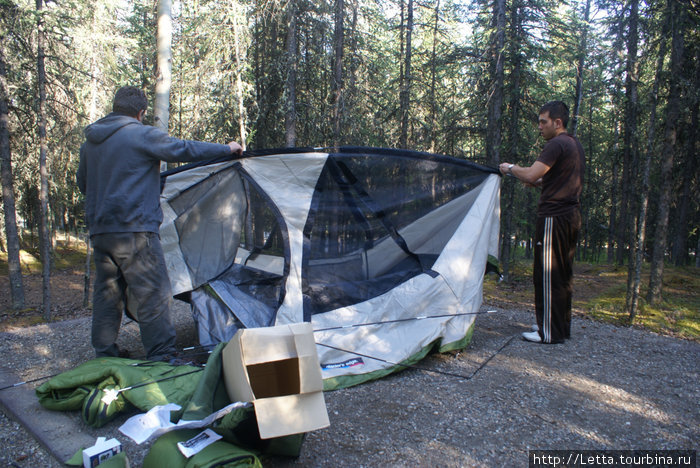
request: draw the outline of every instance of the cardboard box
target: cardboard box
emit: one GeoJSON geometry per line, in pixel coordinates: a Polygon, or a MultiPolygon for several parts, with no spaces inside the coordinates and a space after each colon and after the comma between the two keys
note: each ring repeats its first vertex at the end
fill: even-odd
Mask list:
{"type": "Polygon", "coordinates": [[[273,327],[240,329],[223,349],[223,372],[227,392],[232,401],[245,401],[253,403],[261,438],[265,439],[306,432],[330,426],[323,393],[323,382],[311,323],[299,323],[273,327]]]}
{"type": "Polygon", "coordinates": [[[108,440],[103,437],[98,437],[95,446],[87,448],[83,451],[83,464],[84,468],[92,468],[96,467],[104,461],[114,456],[122,451],[122,445],[118,440],[113,438],[108,440]]]}

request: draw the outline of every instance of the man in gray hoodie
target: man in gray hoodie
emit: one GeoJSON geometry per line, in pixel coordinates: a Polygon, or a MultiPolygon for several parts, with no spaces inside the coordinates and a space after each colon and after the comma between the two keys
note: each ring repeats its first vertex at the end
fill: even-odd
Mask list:
{"type": "Polygon", "coordinates": [[[96,274],[93,302],[92,344],[98,357],[126,355],[115,345],[124,311],[138,321],[143,345],[148,359],[170,361],[175,358],[175,331],[170,317],[171,289],[158,232],[163,217],[160,205],[160,162],[189,162],[225,157],[242,153],[241,146],[234,142],[220,144],[176,139],[155,127],[144,125],[143,120],[147,107],[147,99],[143,91],[126,85],[116,92],[113,102],[113,112],[87,127],[84,132],[86,139],[80,150],[80,163],[77,179],[80,190],[86,197],[86,216],[94,251],[96,274]]]}

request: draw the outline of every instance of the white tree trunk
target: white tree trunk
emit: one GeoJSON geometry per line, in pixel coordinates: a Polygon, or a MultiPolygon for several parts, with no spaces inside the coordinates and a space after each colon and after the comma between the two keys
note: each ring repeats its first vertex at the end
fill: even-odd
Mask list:
{"type": "MultiPolygon", "coordinates": [[[[172,53],[171,49],[172,37],[171,0],[158,0],[157,25],[157,72],[155,94],[154,117],[154,125],[167,133],[168,131],[169,115],[169,101],[172,78],[171,74],[172,60],[172,53]]],[[[161,171],[167,169],[167,163],[161,162],[161,171]]]]}
{"type": "MultiPolygon", "coordinates": [[[[241,51],[239,35],[239,11],[236,1],[233,6],[236,9],[234,27],[235,54],[236,64],[236,84],[238,104],[239,122],[240,144],[243,150],[246,151],[246,137],[247,139],[245,123],[246,122],[242,80],[242,70],[241,51]]],[[[243,13],[240,13],[243,20],[243,24],[245,24],[245,18],[243,13]]]]}

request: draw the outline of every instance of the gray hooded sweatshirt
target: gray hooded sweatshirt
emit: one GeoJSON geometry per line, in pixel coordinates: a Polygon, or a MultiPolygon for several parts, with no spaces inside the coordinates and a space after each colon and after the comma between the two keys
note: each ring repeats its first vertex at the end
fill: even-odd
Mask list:
{"type": "Polygon", "coordinates": [[[91,235],[120,232],[158,232],[163,217],[160,205],[160,161],[175,162],[197,161],[229,156],[231,151],[228,145],[177,139],[154,127],[145,125],[135,118],[116,113],[112,113],[85,128],[86,141],[80,148],[80,161],[77,180],[80,191],[86,195],[86,218],[91,235]]]}

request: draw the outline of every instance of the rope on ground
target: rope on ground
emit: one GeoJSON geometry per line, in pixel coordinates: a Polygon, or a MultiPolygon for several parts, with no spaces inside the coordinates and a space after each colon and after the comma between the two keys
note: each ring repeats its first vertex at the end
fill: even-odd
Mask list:
{"type": "Polygon", "coordinates": [[[0,391],[24,385],[30,383],[36,382],[42,380],[51,378],[56,376],[60,374],[58,373],[50,375],[39,377],[37,378],[25,381],[19,382],[9,385],[2,387],[0,387],[0,391]]]}
{"type": "MultiPolygon", "coordinates": [[[[162,380],[143,382],[145,383],[122,389],[121,388],[120,392],[156,383],[196,372],[202,371],[205,365],[199,365],[192,363],[187,365],[191,367],[198,367],[198,369],[184,374],[179,374],[168,377],[162,380]]],[[[52,378],[61,374],[62,372],[44,376],[29,380],[14,383],[0,388],[0,391],[25,385],[31,383],[52,378]]],[[[129,366],[136,367],[144,367],[162,364],[164,363],[160,361],[141,360],[141,362],[136,362],[129,364],[129,366]]],[[[211,350],[207,352],[191,354],[189,357],[201,354],[210,354],[211,350]]],[[[172,366],[174,369],[179,366],[172,366]]]]}
{"type": "Polygon", "coordinates": [[[373,322],[354,324],[343,325],[319,329],[313,329],[314,333],[318,332],[351,328],[366,326],[379,325],[391,323],[398,323],[402,322],[423,320],[437,318],[448,318],[462,316],[491,314],[497,312],[496,310],[487,310],[489,311],[468,312],[449,314],[432,315],[411,317],[406,318],[373,322]]]}
{"type": "Polygon", "coordinates": [[[500,348],[488,358],[474,371],[470,377],[470,378],[474,376],[484,367],[497,355],[517,337],[519,335],[515,335],[511,336],[500,348]]]}
{"type": "Polygon", "coordinates": [[[482,369],[497,355],[516,338],[517,335],[513,335],[494,353],[488,358],[475,370],[469,375],[444,371],[408,364],[394,362],[378,357],[340,348],[322,343],[316,343],[317,345],[354,355],[386,363],[392,365],[419,370],[426,372],[440,374],[448,376],[460,378],[466,380],[470,380],[482,369]]]}

